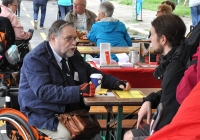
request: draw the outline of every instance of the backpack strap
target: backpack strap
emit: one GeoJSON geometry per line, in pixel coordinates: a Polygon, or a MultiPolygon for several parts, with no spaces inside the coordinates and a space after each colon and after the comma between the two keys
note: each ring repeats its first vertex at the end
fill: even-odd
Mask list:
{"type": "Polygon", "coordinates": [[[188,67],[190,66],[198,63],[198,60],[196,59],[191,61],[190,60],[190,65],[188,67]]]}

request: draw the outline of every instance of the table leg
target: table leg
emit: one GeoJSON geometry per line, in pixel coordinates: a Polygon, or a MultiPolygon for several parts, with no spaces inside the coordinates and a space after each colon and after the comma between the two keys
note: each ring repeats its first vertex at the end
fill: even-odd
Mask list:
{"type": "Polygon", "coordinates": [[[118,106],[118,110],[117,121],[117,133],[116,140],[121,140],[122,127],[122,123],[123,111],[123,106],[118,106]]]}
{"type": "Polygon", "coordinates": [[[86,54],[84,54],[84,59],[86,62],[86,54]]]}
{"type": "Polygon", "coordinates": [[[110,139],[109,130],[110,122],[109,124],[110,120],[110,117],[112,109],[112,106],[107,106],[105,107],[107,111],[107,119],[106,117],[107,122],[106,125],[107,123],[106,128],[106,140],[109,140],[110,139]]]}

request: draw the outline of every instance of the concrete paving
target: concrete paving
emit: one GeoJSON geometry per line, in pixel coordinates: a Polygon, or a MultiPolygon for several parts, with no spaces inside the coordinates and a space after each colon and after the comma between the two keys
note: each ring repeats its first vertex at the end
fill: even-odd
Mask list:
{"type": "MultiPolygon", "coordinates": [[[[139,35],[147,36],[149,35],[149,31],[151,28],[151,23],[156,17],[156,11],[154,11],[143,9],[142,12],[142,21],[137,21],[133,19],[133,10],[132,6],[124,5],[117,3],[119,2],[113,1],[109,1],[113,3],[115,7],[115,11],[114,12],[113,17],[120,20],[121,21],[129,28],[129,31],[130,35],[133,31],[137,31],[139,35]]],[[[98,14],[98,7],[100,3],[100,0],[87,0],[87,9],[88,9],[98,14]]],[[[186,25],[187,29],[187,33],[188,33],[190,28],[191,22],[191,18],[183,17],[182,18],[183,20],[186,25]]],[[[139,14],[138,19],[141,19],[141,17],[139,14]]]]}

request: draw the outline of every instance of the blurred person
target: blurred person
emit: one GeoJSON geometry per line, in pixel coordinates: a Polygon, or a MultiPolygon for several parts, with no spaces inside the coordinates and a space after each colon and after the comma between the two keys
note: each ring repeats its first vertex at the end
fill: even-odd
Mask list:
{"type": "Polygon", "coordinates": [[[166,4],[162,4],[158,6],[158,9],[156,15],[158,17],[165,14],[172,14],[172,7],[166,4]]]}
{"type": "Polygon", "coordinates": [[[58,0],[58,7],[60,11],[61,15],[61,19],[64,20],[67,13],[71,10],[72,10],[73,7],[72,4],[73,1],[71,0],[58,0]]]}
{"type": "Polygon", "coordinates": [[[141,12],[142,10],[142,4],[144,0],[136,0],[136,9],[137,7],[136,12],[138,16],[141,12]]]}
{"type": "MultiPolygon", "coordinates": [[[[113,47],[117,46],[121,46],[125,47],[132,46],[132,41],[128,33],[124,24],[125,23],[120,22],[119,20],[112,17],[114,10],[114,6],[111,2],[107,1],[105,2],[100,3],[99,9],[99,13],[97,18],[96,18],[98,22],[92,25],[91,31],[88,33],[87,37],[91,42],[95,42],[98,47],[100,46],[100,43],[111,43],[109,44],[113,47]]],[[[117,62],[118,62],[118,59],[116,55],[115,54],[111,54],[111,58],[117,62]]]]}
{"type": "Polygon", "coordinates": [[[0,16],[5,17],[9,19],[11,23],[15,33],[15,40],[27,40],[31,38],[32,36],[33,35],[29,32],[25,32],[23,27],[17,17],[16,14],[15,15],[18,5],[17,0],[2,0],[2,4],[0,5],[1,11],[0,16]]]}
{"type": "Polygon", "coordinates": [[[17,0],[18,4],[18,8],[16,12],[16,14],[18,17],[19,18],[20,18],[20,14],[21,2],[23,0],[17,0]]]}
{"type": "Polygon", "coordinates": [[[87,9],[86,8],[86,4],[87,4],[86,0],[74,0],[73,5],[73,10],[72,10],[66,15],[65,20],[70,22],[73,23],[74,27],[79,31],[88,33],[90,30],[93,23],[95,23],[95,18],[97,17],[96,14],[91,11],[87,9]]]}
{"type": "Polygon", "coordinates": [[[40,23],[39,25],[41,30],[45,29],[44,26],[44,22],[46,14],[46,10],[47,2],[49,0],[33,0],[33,4],[34,16],[34,29],[37,30],[38,18],[39,9],[41,10],[41,14],[40,23]]]}
{"type": "MultiPolygon", "coordinates": [[[[200,22],[200,0],[189,0],[189,6],[191,10],[192,21],[192,25],[195,26],[200,22]]],[[[185,0],[184,3],[185,8],[186,7],[188,0],[185,0]]]]}
{"type": "Polygon", "coordinates": [[[166,0],[161,3],[162,4],[166,4],[170,6],[171,6],[172,10],[173,11],[174,11],[176,7],[176,3],[173,2],[169,0],[166,0]]]}
{"type": "Polygon", "coordinates": [[[126,132],[124,136],[124,140],[136,140],[140,139],[141,140],[147,138],[149,135],[149,129],[151,113],[151,109],[156,108],[159,103],[163,103],[164,108],[164,112],[162,117],[160,121],[157,126],[158,130],[170,123],[172,119],[176,113],[179,107],[179,104],[176,99],[176,88],[179,82],[183,76],[185,69],[179,59],[171,59],[176,56],[176,52],[175,52],[179,45],[183,43],[185,38],[186,27],[183,21],[179,16],[172,14],[167,14],[158,17],[152,22],[151,35],[150,39],[153,47],[154,51],[164,55],[163,56],[159,64],[154,73],[154,77],[159,80],[162,80],[161,86],[161,90],[156,92],[151,93],[145,98],[143,103],[138,113],[138,119],[136,129],[133,129],[126,132]],[[147,123],[143,122],[144,117],[147,117],[147,123]]]}
{"type": "Polygon", "coordinates": [[[50,138],[54,140],[71,140],[68,130],[57,120],[56,114],[60,114],[80,109],[85,109],[89,111],[89,107],[85,106],[83,101],[83,97],[90,96],[91,93],[89,89],[90,75],[94,73],[102,74],[102,88],[115,89],[128,90],[132,89],[128,81],[121,80],[116,77],[103,73],[95,68],[90,66],[83,58],[80,53],[76,48],[77,35],[75,29],[72,24],[66,21],[62,20],[56,20],[51,26],[48,33],[47,41],[40,43],[37,47],[27,54],[24,60],[23,65],[20,72],[20,79],[18,99],[20,107],[20,111],[24,113],[28,118],[28,124],[35,127],[40,131],[47,135],[50,138]],[[85,89],[81,89],[83,85],[87,85],[85,89]]]}

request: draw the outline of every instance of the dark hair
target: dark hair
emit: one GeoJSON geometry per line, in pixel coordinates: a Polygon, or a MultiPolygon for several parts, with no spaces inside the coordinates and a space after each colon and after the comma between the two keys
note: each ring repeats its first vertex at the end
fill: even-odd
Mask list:
{"type": "Polygon", "coordinates": [[[73,24],[67,21],[62,20],[58,20],[54,22],[51,26],[48,33],[47,40],[50,40],[50,35],[53,35],[51,34],[55,35],[59,35],[59,34],[63,27],[68,26],[72,26],[73,28],[73,24]]]}
{"type": "Polygon", "coordinates": [[[176,7],[176,3],[173,2],[169,0],[166,0],[161,3],[162,4],[166,4],[170,6],[171,6],[172,10],[173,11],[174,11],[176,7]]]}
{"type": "Polygon", "coordinates": [[[2,4],[7,7],[8,7],[8,4],[13,4],[14,0],[2,0],[2,4]]]}
{"type": "Polygon", "coordinates": [[[173,47],[177,46],[181,44],[185,38],[186,27],[182,19],[178,16],[174,14],[168,14],[157,17],[155,20],[153,20],[151,24],[155,29],[155,31],[159,39],[163,34],[165,36],[167,40],[171,45],[173,47]]]}

